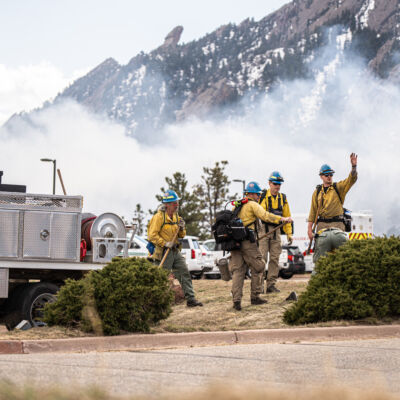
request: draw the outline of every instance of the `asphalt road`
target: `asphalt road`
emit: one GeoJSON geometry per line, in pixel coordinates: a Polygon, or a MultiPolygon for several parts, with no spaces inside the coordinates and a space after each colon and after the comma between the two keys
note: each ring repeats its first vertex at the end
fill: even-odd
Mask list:
{"type": "Polygon", "coordinates": [[[5,378],[20,384],[25,381],[42,384],[65,384],[69,386],[94,384],[104,388],[114,394],[155,394],[178,388],[190,390],[212,383],[225,383],[252,385],[271,387],[302,387],[306,384],[319,387],[328,384],[341,384],[350,385],[358,388],[381,387],[390,391],[400,393],[400,339],[286,344],[241,345],[132,352],[111,352],[107,353],[0,355],[0,379],[5,378]]]}

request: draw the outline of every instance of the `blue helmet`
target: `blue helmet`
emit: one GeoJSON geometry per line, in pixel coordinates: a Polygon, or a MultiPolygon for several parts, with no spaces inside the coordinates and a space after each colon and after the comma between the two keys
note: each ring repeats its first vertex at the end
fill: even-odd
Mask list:
{"type": "Polygon", "coordinates": [[[277,184],[281,184],[285,181],[284,180],[282,176],[279,171],[274,171],[270,174],[269,181],[270,182],[272,182],[277,184]]]}
{"type": "Polygon", "coordinates": [[[254,181],[252,181],[248,183],[245,189],[245,193],[252,193],[261,194],[262,192],[262,190],[258,183],[254,181]]]}
{"type": "Polygon", "coordinates": [[[175,191],[171,190],[167,190],[162,196],[162,203],[169,203],[177,201],[181,200],[180,199],[175,191]]]}
{"type": "Polygon", "coordinates": [[[333,174],[336,172],[327,164],[323,164],[320,169],[319,174],[320,175],[329,174],[333,174]]]}

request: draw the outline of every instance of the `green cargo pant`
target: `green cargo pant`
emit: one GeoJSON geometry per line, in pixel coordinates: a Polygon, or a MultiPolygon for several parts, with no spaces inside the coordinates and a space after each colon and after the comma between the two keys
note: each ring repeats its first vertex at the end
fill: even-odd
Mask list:
{"type": "Polygon", "coordinates": [[[327,252],[333,251],[335,249],[339,247],[343,244],[348,240],[346,233],[340,229],[336,228],[328,228],[328,229],[317,235],[315,242],[315,249],[313,257],[313,262],[316,263],[320,257],[325,256],[327,252]]]}
{"type": "MultiPolygon", "coordinates": [[[[282,249],[280,233],[279,231],[275,231],[270,237],[259,240],[259,245],[260,251],[266,263],[267,261],[269,252],[269,257],[267,279],[267,288],[275,285],[278,278],[279,272],[279,260],[282,249]]],[[[260,236],[265,233],[265,226],[263,223],[258,235],[260,236]]],[[[264,277],[264,272],[263,277],[260,283],[260,290],[262,291],[263,287],[264,277]]],[[[269,231],[273,229],[273,226],[268,226],[269,231]]]]}
{"type": "Polygon", "coordinates": [[[257,298],[260,292],[259,287],[260,278],[265,268],[265,263],[259,250],[256,244],[246,240],[241,243],[241,249],[237,250],[231,251],[231,257],[229,265],[229,268],[232,274],[232,293],[234,302],[241,301],[243,287],[247,266],[250,268],[251,274],[251,299],[257,298]]]}
{"type": "MultiPolygon", "coordinates": [[[[185,296],[185,300],[190,300],[195,298],[191,277],[187,266],[184,258],[178,249],[171,249],[162,267],[173,273],[175,277],[179,282],[181,286],[185,296]]],[[[157,260],[154,260],[155,265],[159,265],[161,261],[157,260]]]]}

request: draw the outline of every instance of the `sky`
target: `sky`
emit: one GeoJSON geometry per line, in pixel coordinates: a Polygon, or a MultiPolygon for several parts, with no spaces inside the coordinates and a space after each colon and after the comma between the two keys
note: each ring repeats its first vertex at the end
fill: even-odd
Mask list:
{"type": "Polygon", "coordinates": [[[0,84],[0,124],[4,123],[10,116],[23,110],[28,111],[40,106],[43,102],[54,97],[73,81],[82,76],[106,59],[112,57],[121,64],[125,64],[141,51],[148,52],[162,44],[166,35],[177,25],[181,25],[185,28],[180,42],[188,42],[199,38],[228,22],[239,23],[247,18],[260,19],[284,5],[289,0],[249,0],[245,2],[238,0],[228,0],[192,2],[182,0],[158,1],[152,0],[143,1],[129,0],[70,0],[66,1],[42,0],[1,0],[0,5],[0,84]]]}
{"type": "Polygon", "coordinates": [[[75,71],[95,66],[107,58],[112,57],[122,64],[126,64],[131,58],[141,51],[147,52],[161,45],[165,37],[176,25],[184,26],[182,41],[187,42],[199,38],[220,26],[229,22],[238,23],[249,17],[258,20],[290,1],[286,0],[246,0],[226,0],[193,2],[185,0],[172,0],[168,1],[154,0],[141,1],[133,0],[71,0],[65,1],[43,0],[1,0],[0,5],[0,34],[2,38],[0,45],[0,63],[13,68],[25,65],[35,65],[47,61],[68,75],[75,71]]]}

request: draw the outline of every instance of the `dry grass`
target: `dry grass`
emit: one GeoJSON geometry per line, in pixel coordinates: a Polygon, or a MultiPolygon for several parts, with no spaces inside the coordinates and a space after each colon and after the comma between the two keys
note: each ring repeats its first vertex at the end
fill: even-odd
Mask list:
{"type": "Polygon", "coordinates": [[[185,400],[189,398],[192,400],[239,400],[243,399],[250,400],[335,400],[339,399],[344,400],[400,400],[400,396],[378,388],[370,390],[361,390],[349,387],[327,386],[319,388],[302,387],[302,390],[288,389],[282,389],[280,390],[265,386],[260,382],[257,388],[237,384],[235,387],[229,386],[210,386],[203,389],[190,390],[190,394],[183,390],[179,392],[175,391],[161,395],[147,396],[140,395],[134,396],[126,396],[122,397],[112,395],[104,390],[97,388],[80,388],[52,387],[46,388],[34,386],[22,385],[17,386],[10,383],[4,382],[0,384],[0,400],[74,400],[78,398],[84,400],[139,400],[150,399],[173,400],[185,400]]]}
{"type": "MultiPolygon", "coordinates": [[[[232,309],[231,282],[225,282],[221,280],[197,280],[193,281],[196,296],[204,303],[204,308],[187,308],[185,303],[173,307],[173,311],[169,318],[160,322],[157,326],[152,328],[152,333],[175,332],[216,331],[276,328],[292,328],[282,322],[282,316],[285,310],[292,303],[284,301],[290,293],[295,290],[298,295],[305,291],[308,281],[305,277],[296,277],[296,279],[284,280],[279,280],[277,285],[282,292],[275,294],[261,295],[261,297],[268,299],[268,303],[264,305],[252,306],[250,302],[250,281],[246,279],[244,287],[244,295],[242,301],[242,311],[238,312],[232,309]]],[[[70,329],[62,327],[50,327],[36,328],[25,331],[17,331],[7,332],[5,327],[0,327],[0,340],[56,339],[89,336],[94,336],[75,329],[70,329]]],[[[305,325],[302,327],[329,326],[345,326],[361,324],[383,324],[400,323],[400,318],[396,319],[378,320],[370,318],[362,321],[335,321],[323,323],[305,325]]]]}
{"type": "Polygon", "coordinates": [[[49,339],[54,339],[69,338],[89,336],[93,336],[95,335],[88,334],[77,329],[73,329],[62,327],[57,326],[53,327],[43,327],[33,328],[26,331],[13,330],[9,332],[6,328],[2,326],[0,332],[0,340],[26,340],[49,339]]]}
{"type": "Polygon", "coordinates": [[[292,290],[299,294],[305,290],[307,285],[307,280],[280,280],[277,285],[282,293],[264,295],[260,296],[269,300],[266,305],[251,306],[250,301],[250,280],[245,280],[242,303],[242,311],[238,312],[232,308],[231,283],[220,280],[197,280],[193,282],[197,298],[203,302],[204,308],[189,308],[184,304],[175,306],[173,312],[167,320],[161,321],[151,332],[178,332],[239,330],[288,327],[282,323],[282,314],[290,303],[285,301],[292,290]]]}

